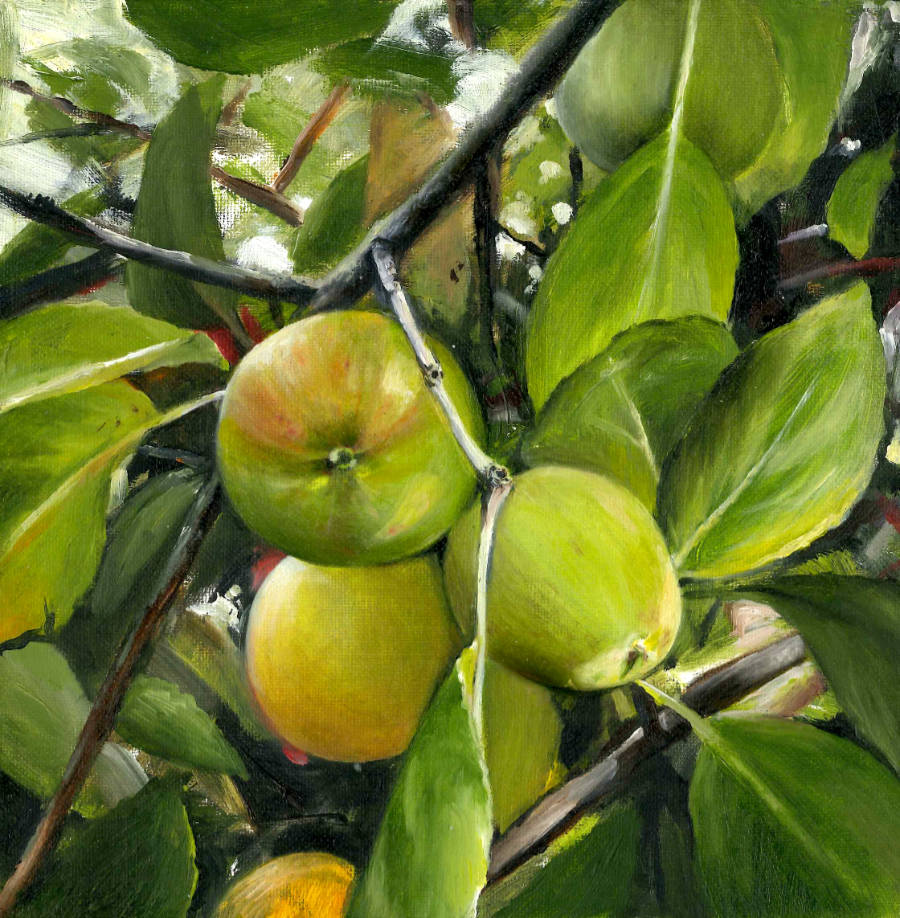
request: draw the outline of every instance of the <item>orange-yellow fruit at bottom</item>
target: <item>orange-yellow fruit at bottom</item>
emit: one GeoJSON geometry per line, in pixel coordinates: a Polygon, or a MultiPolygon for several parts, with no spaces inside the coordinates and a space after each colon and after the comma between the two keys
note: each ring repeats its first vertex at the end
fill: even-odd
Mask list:
{"type": "Polygon", "coordinates": [[[216,912],[216,918],[341,918],[349,901],[349,893],[354,874],[353,866],[341,859],[327,853],[298,853],[278,857],[264,864],[238,880],[226,893],[216,912]]]}
{"type": "Polygon", "coordinates": [[[323,567],[288,557],[278,564],[264,582],[251,607],[245,641],[245,660],[249,682],[261,711],[273,732],[291,746],[324,759],[356,762],[387,758],[405,751],[438,682],[458,650],[460,639],[445,597],[440,567],[435,557],[430,555],[392,564],[369,567],[323,567]]]}

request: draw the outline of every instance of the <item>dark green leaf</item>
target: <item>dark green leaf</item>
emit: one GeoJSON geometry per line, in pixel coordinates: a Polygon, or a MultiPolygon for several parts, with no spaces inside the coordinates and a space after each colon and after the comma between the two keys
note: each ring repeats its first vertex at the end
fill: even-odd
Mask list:
{"type": "Polygon", "coordinates": [[[799,630],[841,705],[863,735],[881,749],[894,768],[900,772],[900,691],[897,680],[897,662],[900,657],[900,584],[893,581],[873,581],[858,577],[822,574],[779,578],[747,595],[771,605],[799,630]]]}
{"type": "Polygon", "coordinates": [[[697,414],[661,476],[658,512],[677,566],[684,577],[715,578],[750,572],[809,544],[841,521],[871,478],[877,446],[883,434],[884,362],[882,347],[871,315],[869,289],[862,283],[821,302],[790,323],[760,338],[729,367],[697,414]]]}
{"type": "Polygon", "coordinates": [[[477,32],[483,34],[487,45],[492,48],[502,49],[514,54],[520,54],[536,41],[557,16],[569,6],[568,0],[479,0],[474,7],[474,19],[477,32]]]}
{"type": "Polygon", "coordinates": [[[146,32],[155,43],[183,63],[204,69],[238,73],[259,73],[274,65],[301,57],[311,50],[355,38],[377,33],[387,23],[395,3],[384,0],[358,0],[352,3],[335,4],[326,0],[271,0],[263,9],[243,0],[193,0],[189,4],[178,0],[128,0],[125,14],[133,23],[146,32]]]}
{"type": "MultiPolygon", "coordinates": [[[[32,222],[13,237],[0,252],[0,286],[5,286],[34,275],[50,267],[78,242],[70,235],[44,225],[32,222]]],[[[61,206],[75,214],[88,217],[97,216],[105,207],[102,189],[93,186],[65,200],[61,206]]]]}
{"type": "Polygon", "coordinates": [[[206,363],[224,367],[224,361],[212,341],[205,335],[186,332],[169,324],[143,316],[130,309],[92,302],[78,305],[61,304],[49,305],[23,316],[0,323],[0,347],[4,360],[4,372],[0,384],[0,413],[27,403],[90,388],[139,370],[190,363],[206,363]]]}
{"type": "Polygon", "coordinates": [[[559,382],[606,347],[618,332],[647,320],[697,314],[724,320],[730,307],[738,255],[732,212],[720,179],[704,154],[678,133],[677,126],[634,154],[614,175],[602,182],[582,207],[574,225],[548,263],[533,307],[526,362],[529,391],[536,406],[541,407],[559,382]]]}
{"type": "Polygon", "coordinates": [[[93,579],[105,539],[105,521],[112,471],[132,452],[148,428],[161,418],[147,398],[124,382],[109,382],[91,389],[17,408],[0,416],[0,592],[16,600],[5,605],[0,617],[0,640],[9,640],[28,630],[63,624],[70,617],[74,604],[93,579]]]}
{"type": "Polygon", "coordinates": [[[116,723],[116,730],[126,742],[149,753],[166,759],[173,763],[187,768],[237,775],[246,779],[247,773],[239,756],[221,733],[209,715],[199,708],[192,695],[181,692],[175,685],[164,680],[146,676],[139,676],[127,693],[116,723]]]}
{"type": "Polygon", "coordinates": [[[93,915],[102,918],[127,915],[131,918],[184,918],[187,914],[197,879],[194,861],[195,846],[186,812],[178,793],[166,785],[151,783],[141,793],[117,806],[112,812],[82,828],[74,828],[67,833],[49,864],[49,873],[34,897],[21,907],[22,918],[70,918],[74,915],[93,915]]]}
{"type": "Polygon", "coordinates": [[[291,253],[295,268],[300,273],[320,273],[332,266],[351,250],[365,235],[366,200],[365,195],[369,156],[365,155],[338,173],[327,189],[314,200],[305,214],[303,225],[297,229],[291,253]]]}
{"type": "Polygon", "coordinates": [[[572,829],[551,845],[547,852],[531,859],[499,883],[485,891],[479,904],[478,918],[596,918],[624,915],[637,865],[640,822],[632,804],[617,803],[595,815],[585,817],[572,829]]]}
{"type": "MultiPolygon", "coordinates": [[[[0,657],[0,768],[18,783],[39,797],[47,799],[55,792],[90,709],[90,703],[61,653],[51,645],[32,641],[22,649],[5,651],[0,657]]],[[[84,815],[91,815],[138,792],[147,780],[140,767],[127,753],[112,744],[105,744],[87,783],[76,801],[75,808],[84,815]]]]}
{"type": "Polygon", "coordinates": [[[894,178],[892,159],[896,151],[896,135],[879,149],[864,152],[842,173],[829,200],[826,212],[829,236],[842,244],[856,258],[862,258],[870,248],[877,212],[883,193],[894,178]]]}
{"type": "Polygon", "coordinates": [[[413,740],[392,795],[367,868],[354,893],[347,918],[464,918],[471,915],[485,879],[492,831],[490,795],[487,788],[485,767],[470,708],[470,678],[465,673],[472,651],[466,651],[440,687],[413,740]]]}
{"type": "Polygon", "coordinates": [[[701,317],[687,317],[670,321],[644,323],[621,334],[600,354],[561,383],[540,413],[533,431],[527,435],[522,456],[528,465],[555,464],[574,465],[614,477],[639,496],[652,511],[655,505],[659,471],[666,456],[681,438],[696,409],[723,370],[738,353],[731,334],[720,324],[701,317]]]}
{"type": "Polygon", "coordinates": [[[900,830],[900,782],[874,758],[851,743],[807,725],[778,719],[735,715],[717,717],[705,723],[701,738],[705,741],[691,783],[690,802],[700,870],[716,916],[742,918],[752,916],[894,915],[900,907],[900,849],[895,842],[900,830]]]}
{"type": "MultiPolygon", "coordinates": [[[[146,155],[143,176],[134,216],[133,236],[160,247],[179,250],[220,261],[224,259],[224,249],[209,176],[210,152],[221,107],[221,91],[225,77],[216,77],[198,86],[191,86],[155,130],[146,155]]],[[[185,278],[130,260],[126,270],[126,281],[131,305],[139,311],[180,325],[198,328],[222,324],[216,315],[232,309],[237,299],[232,292],[193,283],[185,278]]]]}

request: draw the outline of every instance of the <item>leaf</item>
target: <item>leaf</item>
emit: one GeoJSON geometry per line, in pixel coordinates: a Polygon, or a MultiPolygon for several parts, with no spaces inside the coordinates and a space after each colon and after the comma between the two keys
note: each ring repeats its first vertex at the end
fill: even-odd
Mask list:
{"type": "Polygon", "coordinates": [[[742,218],[750,216],[774,195],[799,184],[812,162],[825,148],[837,108],[849,61],[854,23],[862,5],[858,0],[793,0],[789,4],[778,0],[752,0],[767,24],[773,41],[781,75],[783,100],[767,144],[756,159],[734,178],[734,188],[742,218]]]}
{"type": "MultiPolygon", "coordinates": [[[[209,173],[210,152],[221,107],[221,92],[225,77],[218,76],[188,89],[154,131],[147,152],[133,223],[133,237],[154,245],[220,261],[224,260],[224,248],[216,212],[209,173]]],[[[233,292],[193,283],[186,278],[129,260],[125,274],[130,304],[139,311],[183,326],[198,328],[223,324],[217,315],[233,308],[237,298],[233,292]]]]}
{"type": "Polygon", "coordinates": [[[737,346],[724,326],[701,317],[686,317],[669,321],[643,323],[620,334],[605,351],[581,367],[559,385],[539,415],[532,431],[526,436],[522,456],[527,465],[555,464],[574,465],[613,477],[637,494],[652,511],[655,505],[659,471],[665,458],[682,436],[694,412],[726,366],[737,356],[737,346]]]}
{"type": "Polygon", "coordinates": [[[738,255],[733,219],[723,186],[707,157],[681,135],[673,122],[673,128],[637,152],[585,201],[573,226],[549,261],[533,306],[526,358],[528,386],[534,405],[540,409],[559,382],[606,347],[617,333],[644,321],[698,314],[724,320],[730,307],[738,255]]]}
{"type": "Polygon", "coordinates": [[[758,339],[728,368],[698,412],[661,476],[658,513],[677,567],[685,578],[718,578],[752,571],[805,546],[839,523],[866,486],[872,474],[877,446],[883,433],[882,407],[885,395],[884,362],[880,340],[872,320],[868,288],[860,282],[843,293],[825,299],[790,323],[758,339]]]}
{"type": "Polygon", "coordinates": [[[197,870],[194,863],[195,847],[186,811],[177,792],[169,785],[153,782],[133,798],[118,805],[112,812],[84,827],[74,827],[65,834],[59,848],[50,861],[46,878],[33,898],[20,907],[22,918],[68,918],[73,915],[127,915],[131,918],[183,918],[187,915],[197,880],[197,870]]]}
{"type": "Polygon", "coordinates": [[[327,0],[270,0],[262,15],[259,8],[242,0],[193,0],[188,4],[178,0],[129,0],[126,9],[128,19],[148,34],[152,41],[182,63],[203,69],[237,73],[259,73],[274,65],[301,57],[311,50],[379,32],[387,23],[395,4],[384,0],[358,0],[352,3],[335,4],[327,0]]]}
{"type": "MultiPolygon", "coordinates": [[[[0,769],[22,786],[43,799],[49,799],[56,790],[90,709],[90,703],[61,653],[53,645],[32,641],[21,649],[5,651],[0,657],[0,769]]],[[[75,808],[84,815],[92,815],[138,792],[147,781],[143,771],[133,759],[113,744],[107,743],[101,751],[88,780],[75,802],[75,808]]]]}
{"type": "MultiPolygon", "coordinates": [[[[77,245],[77,241],[72,235],[32,221],[7,242],[0,253],[0,286],[10,285],[43,271],[55,264],[72,248],[77,245]]],[[[79,216],[94,217],[101,213],[106,206],[101,188],[91,187],[70,197],[63,202],[63,208],[79,216]]]]}
{"type": "Polygon", "coordinates": [[[517,55],[525,51],[568,6],[566,0],[480,0],[474,8],[476,32],[484,35],[485,42],[489,47],[504,50],[517,55]]]}
{"type": "Polygon", "coordinates": [[[807,725],[779,719],[744,716],[718,716],[704,723],[704,744],[691,782],[690,802],[700,870],[715,913],[723,918],[752,916],[895,915],[900,904],[900,851],[895,842],[900,826],[900,782],[883,766],[854,744],[807,725]]]}
{"type": "Polygon", "coordinates": [[[464,654],[441,685],[410,746],[379,831],[368,866],[351,900],[347,918],[421,918],[465,918],[472,915],[485,879],[492,831],[490,797],[486,782],[486,772],[470,709],[469,678],[463,670],[468,665],[464,654]]]}
{"type": "Polygon", "coordinates": [[[478,918],[597,918],[625,913],[637,864],[640,822],[633,803],[615,804],[581,820],[563,836],[553,842],[545,853],[532,858],[508,876],[485,891],[479,904],[478,918]]]}
{"type": "Polygon", "coordinates": [[[207,713],[199,708],[193,696],[182,692],[173,684],[164,680],[147,676],[138,676],[126,695],[116,723],[116,730],[126,742],[146,752],[187,768],[237,775],[246,780],[248,776],[242,761],[207,713]]]}
{"type": "Polygon", "coordinates": [[[187,363],[206,363],[224,368],[225,364],[213,342],[206,335],[189,333],[170,325],[141,315],[127,308],[108,306],[98,301],[80,305],[58,304],[46,306],[18,318],[0,323],[0,352],[3,356],[3,374],[0,380],[0,413],[28,403],[93,387],[133,372],[159,366],[169,366],[187,363]]]}
{"type": "Polygon", "coordinates": [[[896,151],[896,134],[880,148],[863,153],[844,171],[838,180],[827,206],[826,216],[830,237],[840,243],[857,259],[862,258],[870,248],[878,208],[883,194],[894,177],[892,161],[896,151]]]}
{"type": "Polygon", "coordinates": [[[747,594],[770,604],[799,630],[841,705],[863,735],[881,750],[895,769],[900,773],[900,691],[897,684],[896,664],[900,654],[900,584],[889,580],[872,581],[861,577],[821,574],[778,578],[747,594]]]}
{"type": "Polygon", "coordinates": [[[111,473],[134,449],[148,428],[159,422],[160,416],[147,398],[124,382],[113,382],[43,402],[32,403],[0,415],[0,593],[16,599],[0,612],[0,643],[29,630],[60,626],[70,617],[75,602],[92,582],[105,540],[105,524],[111,473]]]}
{"type": "Polygon", "coordinates": [[[304,215],[304,224],[297,229],[290,255],[297,273],[320,274],[335,264],[365,237],[366,227],[365,192],[369,155],[365,155],[338,173],[326,190],[317,196],[304,215]]]}

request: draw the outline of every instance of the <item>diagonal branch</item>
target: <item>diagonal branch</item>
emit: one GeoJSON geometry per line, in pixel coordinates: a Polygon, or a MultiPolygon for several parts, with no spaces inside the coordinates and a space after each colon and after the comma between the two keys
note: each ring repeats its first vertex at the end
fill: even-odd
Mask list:
{"type": "MultiPolygon", "coordinates": [[[[684,737],[691,731],[687,722],[667,708],[660,712],[653,730],[646,733],[644,727],[638,727],[616,749],[586,772],[573,778],[546,796],[493,845],[488,875],[489,884],[498,881],[529,857],[539,852],[569,827],[586,811],[618,793],[639,765],[663,748],[684,737]]],[[[736,659],[701,677],[689,686],[682,695],[682,702],[703,717],[728,707],[781,674],[804,661],[807,651],[800,635],[792,635],[781,639],[768,647],[736,659]]]]}
{"type": "Polygon", "coordinates": [[[22,859],[0,893],[0,916],[6,916],[13,908],[18,897],[31,883],[41,865],[52,849],[71,805],[113,729],[120,705],[149,648],[162,628],[171,605],[207,532],[218,514],[220,491],[218,482],[214,477],[200,491],[186,519],[161,579],[158,593],[135,630],[126,639],[113,666],[98,693],[64,773],[60,786],[50,802],[22,859]]]}
{"type": "Polygon", "coordinates": [[[810,270],[779,281],[777,287],[779,291],[786,291],[800,289],[810,284],[831,278],[850,275],[868,277],[890,272],[900,270],[900,256],[881,256],[858,261],[854,260],[829,263],[810,270]]]}

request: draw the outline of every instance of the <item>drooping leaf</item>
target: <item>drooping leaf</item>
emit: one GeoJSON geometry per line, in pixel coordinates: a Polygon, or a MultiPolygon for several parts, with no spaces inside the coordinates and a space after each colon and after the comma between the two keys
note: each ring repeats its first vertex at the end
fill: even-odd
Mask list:
{"type": "Polygon", "coordinates": [[[297,229],[290,255],[297,273],[322,273],[350,251],[365,236],[365,192],[369,155],[365,155],[338,173],[327,189],[316,198],[305,213],[303,225],[297,229]]]}
{"type": "MultiPolygon", "coordinates": [[[[31,222],[7,242],[0,253],[0,286],[10,285],[40,272],[52,266],[77,242],[71,235],[39,223],[31,222]]],[[[101,188],[91,187],[66,199],[61,206],[78,216],[95,217],[106,207],[101,188]]]]}
{"type": "Polygon", "coordinates": [[[862,5],[858,0],[793,0],[789,4],[776,0],[752,0],[767,25],[773,41],[782,83],[782,102],[767,143],[757,158],[734,178],[734,189],[743,217],[750,216],[773,196],[798,184],[806,173],[814,158],[824,150],[837,108],[850,57],[853,26],[862,5]]]}
{"type": "Polygon", "coordinates": [[[900,783],[890,771],[854,744],[807,725],[779,719],[737,715],[715,717],[704,725],[702,750],[691,782],[690,805],[701,875],[716,915],[738,918],[753,916],[895,915],[900,903],[900,850],[895,842],[900,826],[900,783]]]}
{"type": "Polygon", "coordinates": [[[617,172],[601,183],[583,205],[575,223],[549,261],[533,307],[526,359],[528,389],[537,408],[542,406],[558,383],[583,363],[600,353],[620,331],[648,320],[698,314],[724,320],[730,307],[738,255],[733,219],[722,183],[709,160],[674,127],[633,155],[617,172]]]}
{"type": "Polygon", "coordinates": [[[186,768],[225,773],[247,778],[247,773],[239,756],[222,734],[208,714],[199,708],[192,695],[182,692],[173,684],[162,679],[142,675],[138,677],[128,691],[116,722],[116,729],[125,741],[138,748],[186,768]]]}
{"type": "Polygon", "coordinates": [[[872,581],[860,576],[815,575],[779,578],[750,594],[770,604],[799,630],[841,705],[863,735],[881,750],[896,770],[900,773],[900,689],[897,684],[897,661],[900,656],[900,584],[887,580],[872,581]]]}
{"type": "Polygon", "coordinates": [[[58,850],[50,859],[47,876],[33,898],[20,907],[23,918],[68,918],[73,915],[128,915],[132,918],[186,918],[197,880],[194,840],[184,806],[179,795],[171,786],[154,782],[149,784],[136,796],[119,804],[112,812],[84,827],[74,827],[64,835],[58,850]]]}
{"type": "Polygon", "coordinates": [[[133,451],[147,429],[161,418],[148,399],[124,382],[110,382],[84,391],[23,406],[0,415],[0,591],[13,598],[0,614],[0,641],[12,639],[25,631],[63,624],[71,614],[74,604],[92,581],[103,548],[111,471],[133,451]]]}
{"type": "Polygon", "coordinates": [[[204,69],[238,73],[259,73],[274,65],[302,57],[309,51],[379,32],[387,22],[396,3],[385,0],[359,0],[353,3],[334,4],[326,0],[274,0],[266,5],[263,16],[260,9],[242,0],[195,0],[188,4],[175,0],[129,0],[125,14],[158,45],[183,63],[204,69]]]}
{"type": "Polygon", "coordinates": [[[723,325],[701,317],[685,317],[679,319],[641,324],[619,335],[606,350],[573,373],[557,387],[525,441],[522,457],[528,465],[555,464],[574,465],[614,477],[638,495],[652,511],[655,505],[659,471],[665,458],[681,437],[701,401],[712,388],[721,371],[738,355],[734,340],[723,325]]]}
{"type": "Polygon", "coordinates": [[[879,149],[868,151],[860,155],[840,176],[828,204],[826,214],[829,236],[842,244],[856,258],[862,258],[870,248],[878,209],[883,193],[894,177],[892,159],[896,151],[896,135],[879,149]]]}
{"type": "Polygon", "coordinates": [[[885,394],[883,350],[871,316],[869,288],[860,282],[845,292],[825,299],[792,322],[758,339],[727,369],[699,411],[663,472],[660,483],[658,512],[673,555],[683,577],[714,578],[749,572],[793,552],[838,524],[868,483],[883,430],[882,409],[885,394]]]}
{"type": "MultiPolygon", "coordinates": [[[[25,788],[43,799],[49,798],[56,790],[90,709],[90,703],[61,653],[49,643],[32,642],[20,649],[7,651],[0,655],[0,769],[25,788]]],[[[105,744],[87,782],[76,801],[75,808],[84,815],[93,815],[138,792],[146,782],[146,777],[134,759],[112,744],[105,744]]]]}
{"type": "Polygon", "coordinates": [[[0,379],[0,413],[28,403],[93,387],[136,371],[158,366],[171,366],[186,363],[207,363],[222,367],[223,361],[213,342],[205,335],[186,332],[169,324],[143,316],[129,309],[92,302],[81,305],[57,304],[44,307],[21,317],[0,323],[0,350],[3,354],[3,375],[0,379]]]}
{"type": "Polygon", "coordinates": [[[486,875],[491,833],[491,806],[484,763],[470,708],[469,651],[458,661],[438,691],[413,740],[387,808],[368,866],[351,900],[347,918],[441,918],[465,918],[472,915],[486,875]]]}
{"type": "Polygon", "coordinates": [[[484,893],[479,904],[478,918],[594,918],[625,915],[637,862],[640,828],[640,821],[632,803],[616,803],[597,814],[585,817],[563,836],[552,843],[546,852],[531,859],[484,893]]]}
{"type": "MultiPolygon", "coordinates": [[[[209,176],[210,152],[221,107],[221,91],[225,77],[217,76],[198,86],[191,86],[155,129],[145,159],[144,170],[134,216],[133,235],[140,240],[165,248],[179,250],[220,261],[224,259],[224,249],[209,176]]],[[[233,309],[236,299],[233,292],[194,283],[182,277],[131,260],[126,267],[126,281],[131,305],[139,311],[183,326],[198,328],[219,324],[217,313],[233,309]]]]}

